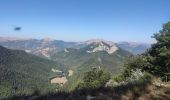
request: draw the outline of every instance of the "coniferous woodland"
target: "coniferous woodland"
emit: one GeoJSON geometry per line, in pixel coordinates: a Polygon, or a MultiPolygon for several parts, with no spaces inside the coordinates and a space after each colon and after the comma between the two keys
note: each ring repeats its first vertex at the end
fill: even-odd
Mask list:
{"type": "Polygon", "coordinates": [[[25,53],[24,51],[14,50],[10,50],[0,46],[0,89],[0,98],[4,98],[9,97],[15,95],[28,95],[33,93],[36,91],[41,91],[42,93],[46,93],[51,91],[55,91],[56,86],[52,86],[49,81],[50,76],[54,75],[53,74],[51,71],[51,67],[52,68],[62,69],[64,65],[42,58],[29,54],[25,53]]]}

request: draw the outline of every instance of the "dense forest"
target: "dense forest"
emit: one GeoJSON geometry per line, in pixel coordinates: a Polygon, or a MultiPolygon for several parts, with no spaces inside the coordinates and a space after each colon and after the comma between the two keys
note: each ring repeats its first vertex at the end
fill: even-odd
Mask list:
{"type": "Polygon", "coordinates": [[[64,72],[66,72],[67,68],[63,65],[59,63],[55,62],[42,58],[29,54],[26,53],[26,52],[18,50],[13,50],[7,49],[1,46],[0,47],[0,91],[0,99],[3,98],[15,95],[28,95],[33,93],[37,91],[41,91],[41,93],[46,93],[51,91],[55,91],[56,87],[55,85],[51,85],[48,79],[54,75],[55,75],[51,70],[51,68],[53,68],[61,70],[64,72]]]}

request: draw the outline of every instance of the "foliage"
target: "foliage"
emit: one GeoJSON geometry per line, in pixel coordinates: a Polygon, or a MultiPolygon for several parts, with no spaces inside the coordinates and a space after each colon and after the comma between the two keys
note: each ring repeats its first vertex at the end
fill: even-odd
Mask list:
{"type": "Polygon", "coordinates": [[[110,77],[110,73],[106,72],[105,72],[102,70],[98,70],[95,68],[94,68],[90,71],[85,73],[85,75],[83,79],[83,82],[78,85],[79,90],[81,88],[97,88],[102,87],[109,81],[110,77]]]}
{"type": "MultiPolygon", "coordinates": [[[[127,84],[123,84],[118,86],[112,87],[107,87],[91,88],[87,88],[77,89],[73,91],[70,92],[60,91],[54,93],[50,93],[43,95],[37,95],[39,96],[34,95],[22,96],[17,96],[10,99],[15,100],[28,100],[28,99],[36,97],[36,100],[87,100],[87,96],[95,97],[94,100],[125,100],[127,99],[132,100],[136,100],[141,99],[142,95],[143,96],[148,97],[149,92],[150,93],[149,98],[142,98],[144,100],[153,100],[158,99],[158,97],[160,95],[153,95],[154,92],[149,90],[148,86],[151,86],[150,82],[145,80],[145,81],[129,83],[127,84]],[[157,98],[153,99],[153,97],[157,97],[157,98]]],[[[168,98],[170,93],[169,91],[166,91],[166,94],[165,92],[163,97],[161,94],[162,99],[160,100],[167,100],[167,96],[168,98]]],[[[167,90],[170,88],[166,89],[167,90]]],[[[161,89],[160,91],[162,91],[161,89]]],[[[159,91],[158,93],[160,93],[159,91]]]]}
{"type": "Polygon", "coordinates": [[[141,55],[132,59],[127,63],[124,65],[125,68],[123,72],[123,76],[126,77],[130,77],[132,73],[133,70],[140,69],[143,71],[144,71],[149,68],[152,68],[154,66],[148,62],[149,59],[150,58],[143,55],[141,55]]]}
{"type": "Polygon", "coordinates": [[[112,80],[116,82],[120,82],[126,79],[124,78],[123,74],[119,74],[119,75],[114,76],[112,80]]]}
{"type": "Polygon", "coordinates": [[[130,77],[126,78],[127,81],[131,81],[132,82],[138,80],[145,75],[144,74],[141,70],[142,69],[138,69],[134,70],[132,68],[132,72],[130,77]]]}
{"type": "Polygon", "coordinates": [[[163,25],[163,29],[158,33],[157,33],[153,36],[157,41],[157,43],[153,44],[151,48],[145,53],[137,57],[131,61],[129,63],[125,64],[125,69],[123,73],[124,77],[127,77],[131,75],[131,69],[142,69],[142,71],[145,71],[150,73],[158,77],[160,77],[165,81],[170,81],[170,22],[167,23],[163,25]]]}

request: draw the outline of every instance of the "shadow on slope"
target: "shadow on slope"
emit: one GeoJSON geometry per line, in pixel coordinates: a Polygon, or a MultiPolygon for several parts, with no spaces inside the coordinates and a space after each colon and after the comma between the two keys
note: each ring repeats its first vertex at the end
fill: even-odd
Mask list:
{"type": "MultiPolygon", "coordinates": [[[[35,91],[35,93],[29,96],[16,96],[6,99],[7,100],[156,100],[154,99],[161,100],[166,100],[170,99],[168,96],[170,93],[170,91],[167,91],[166,90],[167,95],[156,97],[155,98],[150,95],[149,95],[145,97],[146,94],[150,94],[152,85],[150,81],[147,81],[143,82],[137,82],[129,83],[125,85],[122,85],[114,87],[104,87],[93,89],[89,89],[85,88],[80,90],[76,90],[71,92],[60,92],[62,91],[55,93],[50,93],[43,95],[39,95],[39,91],[35,91]],[[93,97],[95,97],[92,99],[87,99],[88,96],[93,97]],[[143,98],[145,99],[142,99],[143,98]]],[[[170,88],[168,89],[170,90],[170,88]]]]}

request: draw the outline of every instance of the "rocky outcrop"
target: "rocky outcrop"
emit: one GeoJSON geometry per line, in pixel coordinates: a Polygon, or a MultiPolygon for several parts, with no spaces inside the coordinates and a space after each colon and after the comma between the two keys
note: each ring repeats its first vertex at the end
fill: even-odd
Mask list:
{"type": "MultiPolygon", "coordinates": [[[[111,54],[118,50],[118,48],[115,44],[110,42],[110,44],[108,41],[99,40],[91,42],[92,45],[90,46],[90,50],[85,51],[88,53],[91,53],[101,51],[105,51],[109,54],[111,54]]],[[[89,41],[88,43],[90,43],[89,41]]]]}

